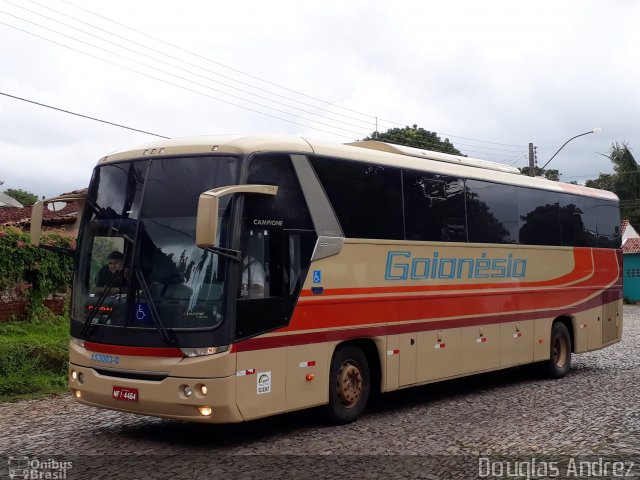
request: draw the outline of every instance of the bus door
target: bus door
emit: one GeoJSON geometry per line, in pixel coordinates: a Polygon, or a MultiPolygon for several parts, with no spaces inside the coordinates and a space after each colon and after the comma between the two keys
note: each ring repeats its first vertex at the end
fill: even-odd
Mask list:
{"type": "Polygon", "coordinates": [[[252,160],[249,167],[247,183],[252,184],[278,185],[276,196],[244,195],[243,202],[242,226],[239,249],[242,257],[238,264],[237,276],[238,282],[236,305],[237,404],[244,418],[253,418],[284,410],[287,396],[287,345],[280,340],[282,333],[268,334],[273,331],[288,325],[300,291],[306,277],[316,237],[303,196],[289,157],[285,155],[257,155],[252,160]]]}
{"type": "Polygon", "coordinates": [[[315,232],[257,228],[246,228],[243,237],[242,258],[239,269],[239,288],[236,304],[236,338],[245,340],[238,343],[237,364],[238,368],[237,397],[238,405],[244,417],[260,416],[282,410],[288,391],[286,379],[287,363],[287,347],[279,344],[276,336],[271,336],[267,339],[260,335],[285,326],[289,323],[299,290],[307,273],[302,261],[303,256],[310,257],[315,240],[315,232]]]}

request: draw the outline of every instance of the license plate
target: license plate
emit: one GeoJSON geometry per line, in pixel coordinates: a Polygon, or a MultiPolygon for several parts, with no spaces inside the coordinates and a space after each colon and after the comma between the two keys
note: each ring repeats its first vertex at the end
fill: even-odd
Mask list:
{"type": "Polygon", "coordinates": [[[132,388],[116,386],[113,386],[112,396],[114,399],[127,401],[138,402],[139,398],[138,388],[132,388]]]}

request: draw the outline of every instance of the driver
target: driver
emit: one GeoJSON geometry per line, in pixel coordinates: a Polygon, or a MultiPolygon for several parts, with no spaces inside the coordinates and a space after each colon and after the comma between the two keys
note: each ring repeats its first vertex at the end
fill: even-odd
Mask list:
{"type": "Polygon", "coordinates": [[[107,264],[100,269],[96,275],[94,293],[102,294],[109,286],[117,291],[126,285],[126,281],[123,270],[124,257],[122,253],[118,251],[112,251],[108,257],[107,264]]]}

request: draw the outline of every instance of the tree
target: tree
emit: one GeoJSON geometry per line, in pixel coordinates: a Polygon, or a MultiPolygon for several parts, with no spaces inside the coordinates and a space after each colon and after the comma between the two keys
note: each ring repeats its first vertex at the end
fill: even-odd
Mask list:
{"type": "Polygon", "coordinates": [[[24,206],[30,206],[38,201],[38,196],[30,192],[20,189],[5,189],[4,193],[21,203],[24,206]]]}
{"type": "Polygon", "coordinates": [[[639,166],[628,147],[628,144],[624,142],[621,144],[616,143],[612,147],[609,157],[613,164],[614,171],[616,175],[616,187],[620,197],[627,199],[640,199],[640,176],[639,166]]]}
{"type": "Polygon", "coordinates": [[[597,179],[588,180],[584,183],[587,187],[600,189],[609,191],[614,192],[616,191],[616,178],[615,174],[603,174],[601,173],[597,179]]]}
{"type": "MultiPolygon", "coordinates": [[[[543,176],[548,179],[555,181],[559,181],[562,174],[556,169],[542,170],[541,168],[535,167],[535,176],[543,176]]],[[[526,166],[521,168],[520,169],[521,174],[529,176],[530,171],[530,167],[526,166]]]]}
{"type": "Polygon", "coordinates": [[[640,167],[631,152],[626,142],[619,143],[615,142],[612,146],[608,156],[613,164],[614,173],[610,174],[600,174],[598,178],[593,180],[587,180],[585,186],[607,190],[616,193],[620,199],[620,204],[622,217],[629,220],[633,225],[640,225],[640,167]]]}
{"type": "Polygon", "coordinates": [[[399,145],[403,145],[423,149],[430,150],[457,155],[464,155],[446,138],[443,142],[436,132],[430,132],[414,124],[412,127],[397,128],[389,129],[385,132],[374,132],[369,136],[364,138],[363,141],[371,140],[375,140],[399,145]]]}

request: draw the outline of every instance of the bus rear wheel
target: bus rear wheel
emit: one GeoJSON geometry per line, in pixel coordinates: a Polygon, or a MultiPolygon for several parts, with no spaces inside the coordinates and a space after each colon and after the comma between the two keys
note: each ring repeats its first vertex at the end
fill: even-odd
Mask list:
{"type": "Polygon", "coordinates": [[[548,374],[551,378],[558,379],[564,377],[568,372],[570,368],[572,347],[570,334],[566,326],[562,322],[558,322],[553,325],[551,332],[550,347],[550,358],[547,365],[548,374]]]}
{"type": "Polygon", "coordinates": [[[345,424],[356,420],[363,412],[367,404],[369,396],[371,383],[370,371],[367,359],[362,350],[354,346],[346,346],[338,348],[333,356],[330,369],[329,402],[327,409],[328,420],[333,424],[345,424]]]}

